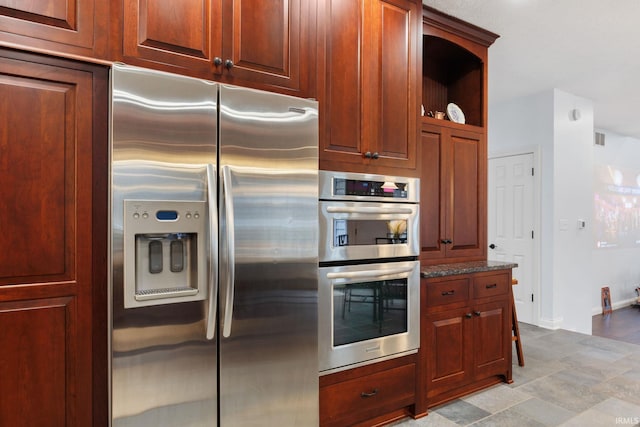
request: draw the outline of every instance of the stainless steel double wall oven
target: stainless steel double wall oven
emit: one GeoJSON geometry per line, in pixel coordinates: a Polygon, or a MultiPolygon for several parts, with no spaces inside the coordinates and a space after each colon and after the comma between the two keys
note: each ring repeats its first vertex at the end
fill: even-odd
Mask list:
{"type": "Polygon", "coordinates": [[[319,182],[320,211],[319,344],[319,359],[321,375],[416,352],[419,346],[419,190],[419,180],[414,178],[326,171],[320,171],[319,182]]]}

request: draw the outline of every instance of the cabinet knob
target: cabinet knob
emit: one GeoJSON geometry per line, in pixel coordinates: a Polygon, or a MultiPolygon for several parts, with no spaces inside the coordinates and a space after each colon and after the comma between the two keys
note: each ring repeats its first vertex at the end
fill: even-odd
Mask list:
{"type": "Polygon", "coordinates": [[[215,57],[213,61],[214,65],[217,67],[221,65],[222,63],[222,59],[219,57],[215,57]]]}
{"type": "Polygon", "coordinates": [[[467,318],[472,318],[472,313],[466,313],[465,316],[467,318]]]}
{"type": "Polygon", "coordinates": [[[474,314],[476,316],[480,316],[481,314],[481,312],[479,311],[475,311],[474,314]]]}
{"type": "Polygon", "coordinates": [[[371,159],[373,155],[372,154],[370,151],[368,151],[364,153],[364,157],[368,159],[371,159]]]}
{"type": "Polygon", "coordinates": [[[233,60],[227,59],[224,64],[225,68],[227,68],[229,71],[234,65],[233,60]]]}
{"type": "Polygon", "coordinates": [[[489,245],[490,250],[491,249],[495,249],[497,247],[496,245],[492,243],[492,244],[489,245]]]}
{"type": "Polygon", "coordinates": [[[374,159],[378,159],[379,158],[379,154],[378,152],[374,152],[372,155],[373,160],[374,159]]]}

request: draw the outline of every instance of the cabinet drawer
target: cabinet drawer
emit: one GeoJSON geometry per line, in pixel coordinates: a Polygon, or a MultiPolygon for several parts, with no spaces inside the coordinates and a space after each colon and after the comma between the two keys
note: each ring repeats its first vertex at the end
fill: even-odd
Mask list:
{"type": "Polygon", "coordinates": [[[497,275],[476,276],[474,279],[473,290],[474,288],[474,297],[477,298],[491,297],[492,296],[506,294],[509,290],[510,285],[507,274],[495,274],[497,275]]]}
{"type": "Polygon", "coordinates": [[[448,280],[441,282],[428,282],[426,285],[426,302],[428,307],[431,307],[450,304],[458,302],[464,302],[468,300],[469,296],[469,281],[468,277],[463,279],[448,280]]]}
{"type": "Polygon", "coordinates": [[[374,417],[415,403],[415,365],[414,363],[371,374],[320,388],[320,402],[321,425],[339,424],[344,421],[356,422],[374,417]]]}

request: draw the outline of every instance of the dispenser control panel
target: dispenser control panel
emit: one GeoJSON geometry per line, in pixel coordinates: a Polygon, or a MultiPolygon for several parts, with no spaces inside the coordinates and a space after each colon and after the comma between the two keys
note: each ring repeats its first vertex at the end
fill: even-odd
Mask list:
{"type": "Polygon", "coordinates": [[[124,200],[124,308],[129,308],[189,301],[202,300],[207,297],[207,254],[206,250],[207,210],[206,203],[202,201],[168,201],[124,200]]]}

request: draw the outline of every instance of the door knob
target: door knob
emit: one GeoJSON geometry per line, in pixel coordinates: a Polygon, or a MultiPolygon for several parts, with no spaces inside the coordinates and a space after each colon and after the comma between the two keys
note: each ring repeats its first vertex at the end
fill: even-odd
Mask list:
{"type": "Polygon", "coordinates": [[[495,249],[496,247],[496,245],[492,243],[492,244],[489,245],[490,250],[491,249],[495,249]]]}

